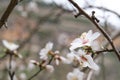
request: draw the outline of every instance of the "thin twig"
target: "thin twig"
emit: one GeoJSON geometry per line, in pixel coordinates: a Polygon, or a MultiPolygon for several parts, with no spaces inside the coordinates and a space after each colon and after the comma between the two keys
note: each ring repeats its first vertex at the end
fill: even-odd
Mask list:
{"type": "MultiPolygon", "coordinates": [[[[114,50],[112,49],[108,49],[104,50],[97,51],[94,53],[100,54],[98,53],[109,52],[114,52],[114,50]]],[[[120,51],[119,52],[120,54],[120,51]]]]}
{"type": "Polygon", "coordinates": [[[10,54],[9,65],[8,73],[9,73],[10,80],[13,80],[14,78],[15,73],[16,72],[12,71],[12,59],[13,55],[10,54]]]}
{"type": "Polygon", "coordinates": [[[73,0],[69,0],[69,2],[70,2],[78,9],[79,13],[79,14],[74,17],[78,17],[80,13],[81,14],[83,15],[90,20],[100,31],[108,41],[114,50],[115,53],[119,60],[120,62],[120,56],[118,51],[114,45],[112,39],[111,38],[105,30],[97,24],[95,20],[93,20],[82,8],[81,10],[81,6],[80,8],[77,3],[76,4],[73,0]]]}
{"type": "Polygon", "coordinates": [[[28,79],[29,80],[31,80],[40,73],[43,69],[39,69],[35,74],[28,79]]]}
{"type": "MultiPolygon", "coordinates": [[[[39,71],[38,71],[32,76],[28,79],[26,80],[31,80],[38,75],[41,71],[45,69],[46,68],[44,68],[41,66],[40,65],[39,71]]],[[[47,65],[51,64],[51,63],[54,58],[53,56],[52,56],[47,65]]]]}

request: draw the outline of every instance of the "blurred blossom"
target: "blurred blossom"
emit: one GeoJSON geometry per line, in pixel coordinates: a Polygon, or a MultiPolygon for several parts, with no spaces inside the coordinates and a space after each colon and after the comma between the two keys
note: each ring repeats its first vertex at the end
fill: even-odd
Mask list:
{"type": "Polygon", "coordinates": [[[27,78],[26,74],[25,73],[21,73],[20,75],[20,79],[22,80],[26,80],[27,78]]]}
{"type": "Polygon", "coordinates": [[[26,11],[24,6],[20,5],[18,7],[17,5],[17,10],[20,12],[21,16],[25,17],[29,16],[28,15],[27,11],[26,11]]]}
{"type": "Polygon", "coordinates": [[[45,47],[45,48],[42,49],[39,54],[40,55],[40,59],[44,60],[48,59],[48,55],[49,51],[51,51],[53,47],[53,43],[52,42],[48,42],[45,47]]]}
{"type": "Polygon", "coordinates": [[[67,75],[67,80],[83,80],[84,73],[82,72],[78,69],[74,69],[73,72],[69,72],[67,75]]]}
{"type": "Polygon", "coordinates": [[[17,8],[18,11],[23,11],[24,9],[22,5],[18,5],[17,8]]]}
{"type": "Polygon", "coordinates": [[[22,71],[26,69],[25,65],[23,64],[22,63],[19,67],[19,71],[20,70],[22,71]]]}
{"type": "Polygon", "coordinates": [[[35,68],[35,65],[31,63],[29,63],[28,66],[28,70],[31,70],[35,68]]]}
{"type": "Polygon", "coordinates": [[[2,40],[3,45],[9,50],[12,51],[16,50],[16,49],[20,46],[14,43],[9,42],[6,40],[2,40]]]}
{"type": "Polygon", "coordinates": [[[86,46],[92,46],[93,41],[99,37],[100,35],[100,33],[98,32],[93,33],[92,30],[90,30],[86,33],[87,32],[82,33],[82,35],[78,38],[76,38],[76,39],[72,41],[70,48],[71,52],[72,51],[75,49],[86,46]]]}
{"type": "Polygon", "coordinates": [[[46,65],[45,67],[48,72],[52,73],[54,71],[54,67],[51,65],[46,65]]]}
{"type": "Polygon", "coordinates": [[[29,2],[27,6],[27,10],[30,11],[37,12],[39,9],[37,3],[34,1],[30,1],[32,2],[29,2]]]}
{"type": "Polygon", "coordinates": [[[67,45],[67,44],[69,40],[68,41],[69,37],[66,33],[63,33],[59,35],[58,38],[58,42],[59,44],[65,46],[63,45],[67,45]]]}
{"type": "Polygon", "coordinates": [[[21,14],[21,16],[26,17],[28,16],[28,13],[26,11],[22,11],[21,14]]]}

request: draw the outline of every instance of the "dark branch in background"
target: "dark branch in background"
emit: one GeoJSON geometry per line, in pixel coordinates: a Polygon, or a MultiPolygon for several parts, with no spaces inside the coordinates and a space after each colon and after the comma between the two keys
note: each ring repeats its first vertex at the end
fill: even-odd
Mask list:
{"type": "Polygon", "coordinates": [[[69,2],[70,2],[78,9],[79,13],[76,15],[74,16],[77,17],[80,15],[83,15],[91,21],[100,31],[108,41],[114,50],[115,53],[119,60],[120,62],[120,56],[118,51],[114,45],[112,39],[111,38],[105,30],[97,24],[95,20],[91,19],[93,18],[91,17],[82,9],[81,10],[81,6],[80,8],[77,3],[76,4],[73,0],[69,0],[69,2]]]}
{"type": "Polygon", "coordinates": [[[116,12],[112,10],[108,9],[104,7],[101,7],[89,5],[90,6],[88,6],[82,9],[86,9],[93,8],[100,9],[101,10],[110,12],[116,15],[120,18],[120,15],[116,12]]]}
{"type": "MultiPolygon", "coordinates": [[[[7,8],[3,14],[0,20],[0,28],[4,25],[6,27],[7,27],[6,22],[7,24],[7,20],[9,16],[15,7],[18,3],[19,0],[15,0],[11,0],[7,8]]],[[[21,1],[23,0],[20,0],[21,1]]]]}

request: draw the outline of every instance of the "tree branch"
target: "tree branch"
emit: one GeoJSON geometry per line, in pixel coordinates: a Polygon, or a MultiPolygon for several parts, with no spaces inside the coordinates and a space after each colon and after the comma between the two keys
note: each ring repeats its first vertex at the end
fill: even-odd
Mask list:
{"type": "Polygon", "coordinates": [[[77,3],[76,4],[73,0],[69,0],[69,2],[70,2],[77,8],[79,12],[75,17],[78,17],[80,13],[81,14],[83,15],[90,20],[99,30],[104,36],[108,41],[114,50],[115,53],[119,60],[120,62],[120,56],[118,51],[114,45],[112,39],[111,38],[105,30],[97,24],[95,20],[91,19],[93,18],[91,17],[82,9],[81,10],[81,6],[80,8],[77,3]]]}
{"type": "MultiPolygon", "coordinates": [[[[11,0],[7,8],[3,14],[0,20],[0,28],[4,25],[5,25],[9,16],[15,7],[18,3],[18,0],[11,0]]],[[[23,0],[19,0],[21,1],[23,0]]]]}

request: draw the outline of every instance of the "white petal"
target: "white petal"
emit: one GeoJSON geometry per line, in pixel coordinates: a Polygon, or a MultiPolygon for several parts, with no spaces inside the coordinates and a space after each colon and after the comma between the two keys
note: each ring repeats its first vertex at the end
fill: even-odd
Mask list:
{"type": "Polygon", "coordinates": [[[52,42],[48,42],[45,47],[47,50],[52,50],[53,46],[53,43],[52,42]]]}
{"type": "Polygon", "coordinates": [[[48,72],[52,72],[51,73],[54,71],[54,67],[51,65],[46,65],[46,70],[47,68],[48,72]]]}
{"type": "Polygon", "coordinates": [[[72,51],[75,49],[79,48],[83,46],[83,44],[79,43],[74,43],[72,46],[71,45],[69,49],[72,51]]]}
{"type": "Polygon", "coordinates": [[[72,80],[73,75],[72,72],[69,72],[67,75],[67,80],[72,80]]]}
{"type": "Polygon", "coordinates": [[[86,39],[89,39],[92,35],[92,29],[91,31],[90,29],[86,35],[86,39]]]}
{"type": "Polygon", "coordinates": [[[99,68],[97,64],[95,63],[90,55],[86,55],[83,57],[87,58],[89,65],[88,67],[92,68],[94,70],[98,70],[99,68]]]}
{"type": "Polygon", "coordinates": [[[68,59],[61,56],[60,58],[62,62],[62,63],[66,64],[70,64],[71,63],[68,59]]]}
{"type": "Polygon", "coordinates": [[[71,44],[72,46],[72,43],[81,43],[82,42],[80,38],[77,38],[73,40],[71,44]]]}
{"type": "Polygon", "coordinates": [[[70,62],[73,62],[74,58],[74,55],[71,53],[69,53],[68,52],[67,57],[70,62]]]}
{"type": "Polygon", "coordinates": [[[19,45],[12,43],[9,42],[5,40],[2,41],[2,42],[4,46],[8,49],[12,51],[17,49],[19,46],[19,45]]]}
{"type": "Polygon", "coordinates": [[[59,65],[59,60],[57,58],[55,61],[56,65],[59,65]]]}
{"type": "Polygon", "coordinates": [[[91,36],[90,41],[92,41],[96,39],[100,36],[100,33],[98,32],[96,32],[91,36]]]}

